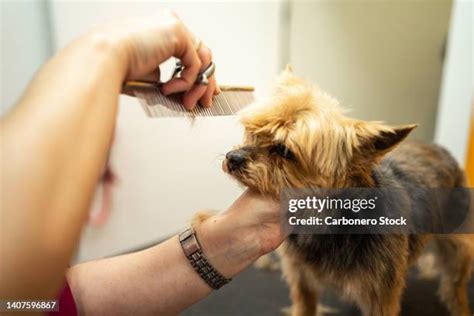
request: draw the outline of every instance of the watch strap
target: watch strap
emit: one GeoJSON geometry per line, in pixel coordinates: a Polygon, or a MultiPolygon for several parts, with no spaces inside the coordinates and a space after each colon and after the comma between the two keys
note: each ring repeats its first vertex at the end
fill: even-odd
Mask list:
{"type": "Polygon", "coordinates": [[[231,279],[227,279],[220,274],[208,261],[203,253],[197,238],[192,227],[188,227],[182,231],[179,235],[179,240],[182,247],[184,253],[190,263],[194,269],[207,284],[212,288],[216,290],[220,288],[231,281],[231,279]]]}

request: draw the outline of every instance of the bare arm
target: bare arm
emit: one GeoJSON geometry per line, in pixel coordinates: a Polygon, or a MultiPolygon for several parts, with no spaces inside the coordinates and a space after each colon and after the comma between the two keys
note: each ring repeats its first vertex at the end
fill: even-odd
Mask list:
{"type": "Polygon", "coordinates": [[[125,71],[115,60],[124,56],[109,57],[112,53],[112,44],[99,37],[86,37],[71,44],[46,64],[37,75],[16,107],[1,121],[2,153],[1,173],[2,177],[2,219],[1,272],[2,276],[1,297],[40,297],[53,296],[62,282],[62,278],[78,239],[101,168],[105,161],[114,128],[118,94],[125,71]]]}
{"type": "MultiPolygon", "coordinates": [[[[122,256],[80,264],[71,268],[68,274],[68,279],[80,314],[89,315],[175,315],[209,294],[211,290],[193,269],[185,257],[176,236],[156,246],[143,251],[122,256]]],[[[277,247],[282,240],[279,227],[278,204],[247,191],[223,214],[214,216],[197,226],[195,230],[204,253],[214,267],[226,277],[231,278],[244,269],[260,256],[277,247]]]]}
{"type": "Polygon", "coordinates": [[[146,77],[155,71],[160,63],[172,56],[180,58],[187,67],[182,77],[166,84],[163,89],[165,93],[187,91],[183,101],[190,107],[199,100],[206,105],[217,88],[214,80],[208,87],[193,87],[197,73],[210,62],[210,51],[204,46],[197,52],[193,44],[192,35],[172,13],[163,12],[155,16],[136,20],[124,21],[98,29],[74,41],[43,66],[13,110],[1,119],[1,156],[0,173],[1,177],[0,266],[0,298],[33,298],[54,297],[62,283],[66,269],[79,239],[81,229],[86,218],[92,195],[110,146],[115,123],[118,97],[124,80],[146,77]]]}

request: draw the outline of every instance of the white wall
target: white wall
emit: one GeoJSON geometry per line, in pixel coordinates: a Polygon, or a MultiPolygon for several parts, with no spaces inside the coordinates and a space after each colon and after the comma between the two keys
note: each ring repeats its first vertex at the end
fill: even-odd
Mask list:
{"type": "Polygon", "coordinates": [[[0,114],[4,113],[8,108],[12,106],[19,97],[36,71],[40,66],[50,55],[51,51],[48,15],[48,9],[46,0],[15,1],[11,0],[0,0],[1,28],[1,45],[0,54],[1,58],[0,69],[0,114]]]}
{"type": "Polygon", "coordinates": [[[454,155],[457,160],[463,165],[465,164],[469,139],[469,129],[474,105],[473,101],[474,83],[473,77],[474,71],[474,53],[473,49],[474,39],[474,24],[473,20],[474,14],[474,4],[470,1],[455,1],[453,8],[451,22],[446,62],[444,67],[442,87],[440,96],[439,113],[437,121],[435,138],[437,142],[448,148],[454,155]]]}
{"type": "Polygon", "coordinates": [[[356,1],[332,0],[330,1],[291,1],[290,55],[292,64],[297,72],[309,78],[338,98],[343,104],[353,109],[351,115],[364,119],[383,120],[393,124],[420,123],[413,136],[427,141],[432,140],[434,128],[443,60],[441,56],[443,45],[447,34],[451,1],[356,1]]]}
{"type": "Polygon", "coordinates": [[[255,85],[258,92],[269,85],[269,79],[276,73],[279,60],[279,43],[280,13],[281,5],[276,1],[269,2],[261,1],[246,2],[242,1],[233,2],[225,1],[219,2],[185,1],[78,1],[51,0],[51,4],[55,47],[59,48],[63,46],[73,38],[89,29],[94,25],[123,17],[147,15],[152,14],[156,10],[167,8],[175,11],[191,30],[213,50],[214,60],[218,68],[218,78],[221,83],[242,83],[255,85]]]}
{"type": "MultiPolygon", "coordinates": [[[[97,229],[89,227],[85,230],[79,254],[79,261],[115,253],[142,245],[174,233],[199,209],[223,209],[237,197],[240,191],[236,184],[222,172],[220,164],[223,156],[233,145],[240,142],[242,132],[235,118],[202,118],[192,124],[186,119],[147,119],[135,99],[124,96],[120,102],[120,111],[112,157],[112,166],[119,179],[119,183],[115,189],[112,215],[104,227],[97,229]]],[[[277,74],[279,68],[279,33],[281,8],[278,2],[215,3],[191,2],[75,2],[51,1],[54,40],[57,48],[64,46],[67,42],[93,25],[116,17],[146,14],[164,7],[174,9],[194,33],[198,36],[212,49],[217,67],[217,77],[220,83],[252,84],[262,92],[277,74]]]]}

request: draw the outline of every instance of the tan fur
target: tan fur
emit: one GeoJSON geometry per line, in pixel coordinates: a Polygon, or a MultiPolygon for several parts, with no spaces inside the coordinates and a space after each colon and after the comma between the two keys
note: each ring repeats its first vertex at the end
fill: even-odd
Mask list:
{"type": "Polygon", "coordinates": [[[193,227],[200,224],[215,214],[215,212],[206,210],[204,210],[202,211],[196,212],[191,220],[191,226],[193,227]]]}
{"type": "MultiPolygon", "coordinates": [[[[394,159],[403,162],[405,172],[419,175],[425,181],[419,185],[433,187],[453,187],[463,185],[463,173],[445,150],[430,145],[418,144],[403,146],[394,151],[416,125],[392,127],[379,122],[367,122],[347,117],[338,101],[317,87],[293,75],[287,70],[281,75],[272,96],[241,112],[241,121],[245,128],[244,143],[234,149],[246,160],[243,166],[232,166],[228,158],[223,164],[223,168],[241,183],[264,194],[278,198],[282,188],[303,188],[312,187],[331,188],[366,187],[375,186],[371,171],[389,155],[394,159]],[[434,174],[432,166],[437,166],[438,172],[434,174]],[[274,154],[275,149],[285,153],[274,154]]],[[[410,264],[416,261],[428,241],[435,239],[438,259],[446,263],[440,265],[441,280],[440,295],[453,315],[470,316],[466,291],[474,250],[474,235],[446,235],[440,236],[418,235],[385,235],[375,242],[379,245],[378,254],[370,257],[370,266],[361,266],[358,270],[350,271],[329,266],[321,267],[309,261],[301,249],[286,241],[279,249],[282,259],[282,271],[289,285],[292,302],[292,315],[316,315],[318,290],[321,285],[328,284],[340,291],[343,297],[356,303],[365,315],[378,316],[394,316],[400,313],[400,300],[405,284],[405,275],[410,264]],[[385,258],[379,258],[381,253],[385,258]]],[[[335,256],[328,253],[322,256],[335,256]]]]}
{"type": "MultiPolygon", "coordinates": [[[[272,97],[241,112],[241,121],[245,128],[245,138],[243,146],[250,144],[261,149],[265,149],[277,143],[283,143],[296,154],[300,164],[298,168],[276,161],[280,168],[268,170],[269,159],[263,156],[249,164],[248,171],[240,181],[250,187],[254,187],[266,193],[277,195],[276,188],[288,186],[299,188],[311,186],[336,188],[346,186],[351,177],[351,173],[347,173],[347,167],[352,168],[352,173],[365,174],[368,163],[364,156],[354,162],[355,151],[363,147],[364,143],[369,141],[384,132],[396,134],[397,128],[387,126],[379,122],[368,122],[347,118],[337,100],[315,86],[311,85],[285,71],[277,82],[277,87],[272,97]]],[[[412,130],[417,125],[409,125],[398,128],[412,130]]],[[[383,153],[379,155],[369,158],[375,161],[381,157],[383,153]]]]}

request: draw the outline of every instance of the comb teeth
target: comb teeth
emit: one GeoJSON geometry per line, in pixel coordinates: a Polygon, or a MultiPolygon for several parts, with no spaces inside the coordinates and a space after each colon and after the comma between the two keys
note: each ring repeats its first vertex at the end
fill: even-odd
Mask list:
{"type": "Polygon", "coordinates": [[[161,94],[160,87],[161,83],[141,81],[127,81],[123,87],[122,92],[128,95],[134,96],[138,98],[147,116],[152,117],[188,117],[233,115],[246,106],[254,101],[253,91],[253,87],[249,86],[224,86],[220,85],[221,93],[213,98],[212,106],[208,108],[197,106],[191,111],[188,110],[180,103],[181,97],[175,96],[165,96],[161,94]]]}
{"type": "Polygon", "coordinates": [[[253,101],[253,93],[249,91],[222,91],[219,95],[214,96],[212,106],[208,108],[197,106],[191,111],[187,110],[180,102],[180,98],[177,96],[165,96],[158,92],[158,90],[152,91],[140,91],[136,90],[134,94],[139,100],[148,117],[188,117],[211,116],[218,116],[233,115],[253,101]]]}

